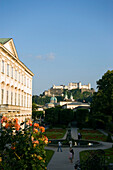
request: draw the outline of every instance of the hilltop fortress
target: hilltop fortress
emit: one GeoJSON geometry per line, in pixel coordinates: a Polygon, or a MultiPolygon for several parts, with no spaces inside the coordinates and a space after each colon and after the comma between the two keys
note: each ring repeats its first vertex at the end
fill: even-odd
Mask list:
{"type": "Polygon", "coordinates": [[[91,86],[89,82],[88,85],[82,85],[80,81],[79,83],[69,83],[68,86],[64,85],[56,86],[54,84],[52,88],[55,89],[65,89],[70,90],[75,89],[79,88],[77,89],[91,89],[91,86]]]}
{"type": "Polygon", "coordinates": [[[66,87],[66,85],[60,85],[58,86],[54,85],[48,90],[44,91],[43,95],[48,96],[54,96],[52,95],[59,96],[63,96],[64,95],[63,92],[65,90],[70,90],[68,91],[75,89],[79,89],[82,91],[80,92],[89,91],[93,91],[91,89],[91,85],[89,82],[88,85],[82,85],[81,82],[77,83],[71,83],[73,82],[69,83],[66,87]]]}

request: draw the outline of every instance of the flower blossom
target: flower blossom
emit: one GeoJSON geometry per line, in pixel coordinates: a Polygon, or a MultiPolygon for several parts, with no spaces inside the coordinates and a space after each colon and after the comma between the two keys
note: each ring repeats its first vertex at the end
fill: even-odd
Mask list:
{"type": "Polygon", "coordinates": [[[40,160],[44,159],[40,156],[38,156],[36,157],[40,160]]]}
{"type": "Polygon", "coordinates": [[[42,133],[45,132],[45,128],[42,126],[39,127],[39,128],[42,133]]]}
{"type": "Polygon", "coordinates": [[[29,119],[26,123],[26,125],[32,126],[32,121],[30,120],[29,119]]]}
{"type": "Polygon", "coordinates": [[[17,122],[15,125],[15,129],[18,131],[20,128],[20,126],[17,122]]]}
{"type": "Polygon", "coordinates": [[[37,128],[39,127],[39,124],[38,123],[34,123],[34,127],[37,128]]]}
{"type": "Polygon", "coordinates": [[[36,133],[38,133],[38,129],[34,128],[33,127],[33,132],[36,133]]]}
{"type": "Polygon", "coordinates": [[[6,123],[5,128],[7,129],[9,127],[9,123],[6,123]]]}
{"type": "Polygon", "coordinates": [[[37,140],[32,142],[34,143],[32,144],[39,144],[39,141],[37,140]]]}
{"type": "Polygon", "coordinates": [[[1,120],[1,123],[5,122],[6,124],[8,122],[8,118],[4,116],[3,116],[1,120]]]}

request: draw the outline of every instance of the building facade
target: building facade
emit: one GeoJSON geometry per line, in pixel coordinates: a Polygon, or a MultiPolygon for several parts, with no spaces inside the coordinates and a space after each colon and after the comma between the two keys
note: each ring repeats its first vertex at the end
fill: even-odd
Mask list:
{"type": "Polygon", "coordinates": [[[20,124],[23,120],[24,122],[26,118],[31,118],[32,114],[32,78],[34,74],[19,60],[15,46],[12,38],[0,38],[0,116],[2,117],[3,115],[8,117],[13,118],[17,117],[20,124]]]}

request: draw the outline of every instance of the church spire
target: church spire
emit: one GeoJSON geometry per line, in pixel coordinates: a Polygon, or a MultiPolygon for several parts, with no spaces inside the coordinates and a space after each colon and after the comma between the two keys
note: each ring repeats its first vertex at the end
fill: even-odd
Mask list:
{"type": "Polygon", "coordinates": [[[73,102],[74,101],[72,93],[71,92],[70,98],[73,102]]]}
{"type": "Polygon", "coordinates": [[[68,100],[68,98],[67,91],[66,91],[64,100],[68,100]]]}

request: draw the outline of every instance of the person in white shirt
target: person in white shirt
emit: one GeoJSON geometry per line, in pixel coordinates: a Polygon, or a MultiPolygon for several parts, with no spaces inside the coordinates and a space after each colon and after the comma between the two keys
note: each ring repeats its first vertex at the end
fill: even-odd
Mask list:
{"type": "Polygon", "coordinates": [[[72,147],[72,141],[69,141],[70,147],[71,149],[72,147]]]}
{"type": "Polygon", "coordinates": [[[58,147],[57,152],[59,152],[59,148],[62,153],[61,145],[62,147],[62,145],[60,141],[58,143],[58,147]]]}

